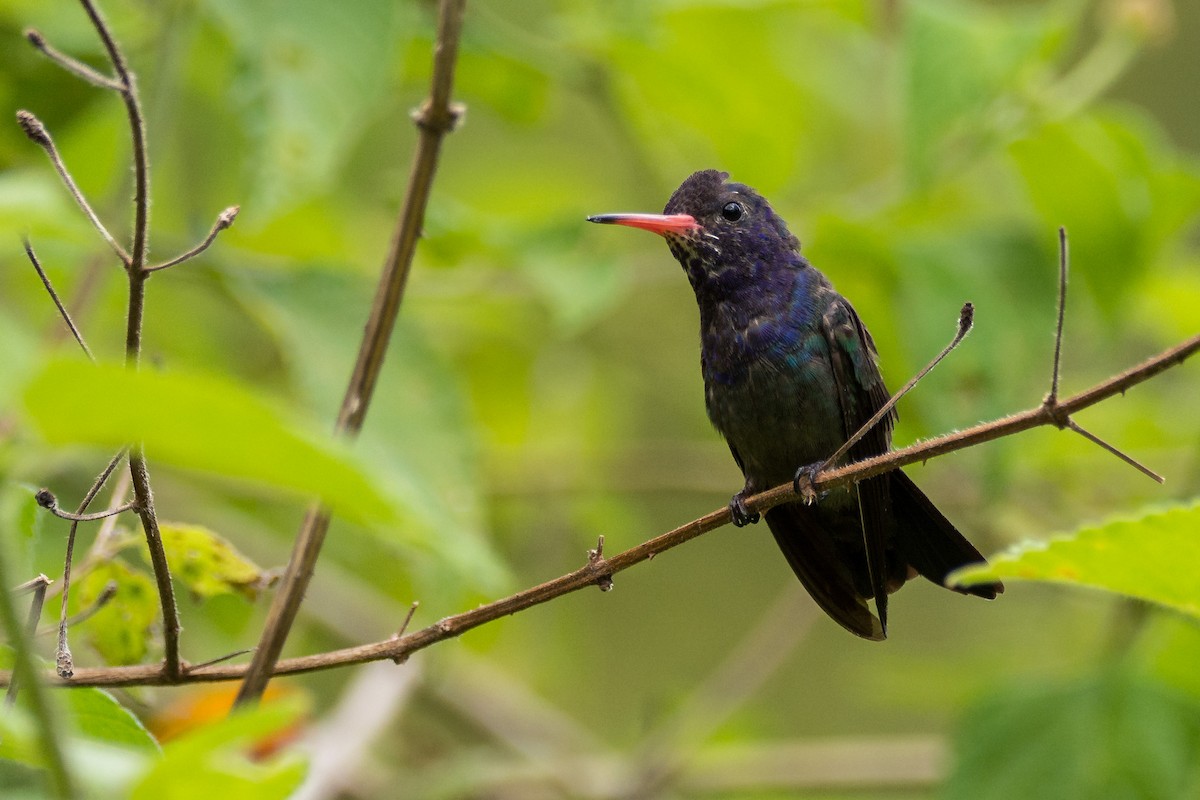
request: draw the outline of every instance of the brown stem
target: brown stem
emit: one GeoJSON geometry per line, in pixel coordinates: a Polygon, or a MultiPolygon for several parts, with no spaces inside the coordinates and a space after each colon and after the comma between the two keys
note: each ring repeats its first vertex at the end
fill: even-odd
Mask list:
{"type": "MultiPolygon", "coordinates": [[[[131,138],[134,169],[134,216],[131,249],[128,262],[129,293],[125,347],[127,368],[137,370],[140,361],[147,272],[149,193],[149,169],[144,117],[134,78],[106,23],[92,0],[80,0],[107,53],[116,75],[118,90],[126,109],[131,138]]],[[[129,453],[130,474],[138,513],[146,538],[163,614],[164,642],[163,674],[172,680],[181,676],[178,636],[181,627],[170,573],[155,512],[153,494],[143,445],[138,443],[131,446],[129,453]]]]}
{"type": "MultiPolygon", "coordinates": [[[[46,596],[46,591],[51,582],[46,575],[42,574],[26,584],[32,592],[32,597],[26,623],[26,641],[32,642],[36,634],[38,622],[40,620],[46,596]]],[[[4,702],[6,708],[13,706],[17,698],[18,682],[14,680],[9,683],[4,702]]]]}
{"type": "MultiPolygon", "coordinates": [[[[451,103],[454,72],[466,0],[441,0],[430,92],[430,96],[412,116],[419,130],[419,139],[406,194],[353,372],[342,403],[334,430],[353,438],[362,427],[384,359],[405,289],[416,245],[422,232],[423,222],[443,138],[456,127],[463,113],[461,107],[451,103]]],[[[239,705],[256,701],[265,689],[302,602],[330,523],[330,511],[314,505],[305,516],[254,656],[236,700],[239,705]]]]}
{"type": "Polygon", "coordinates": [[[220,213],[206,237],[199,243],[187,251],[165,262],[146,268],[147,273],[157,272],[178,265],[198,256],[206,250],[213,244],[220,233],[232,226],[240,210],[240,206],[231,206],[220,213]]]}
{"type": "Polygon", "coordinates": [[[38,258],[32,247],[30,241],[26,238],[23,242],[26,254],[34,267],[46,290],[50,296],[65,323],[76,341],[90,360],[94,362],[95,358],[71,316],[55,290],[48,276],[42,267],[38,258]]]}
{"type": "Polygon", "coordinates": [[[26,39],[38,50],[51,60],[67,71],[95,86],[119,92],[123,87],[115,80],[98,72],[86,64],[55,49],[47,43],[41,33],[34,29],[26,29],[25,34],[26,39]]]}
{"type": "MultiPolygon", "coordinates": [[[[69,528],[64,563],[60,612],[60,620],[56,653],[56,669],[61,677],[68,678],[73,674],[73,663],[68,641],[68,621],[67,614],[74,546],[79,522],[73,521],[69,528]]],[[[110,461],[97,477],[84,496],[78,507],[78,514],[83,514],[118,466],[126,451],[122,449],[110,461]]]]}
{"type": "Polygon", "coordinates": [[[822,469],[837,464],[846,453],[884,418],[906,394],[912,390],[918,383],[958,346],[970,331],[973,325],[974,306],[969,302],[962,306],[955,336],[952,340],[934,359],[915,375],[868,419],[849,439],[821,464],[822,469]]]}
{"type": "MultiPolygon", "coordinates": [[[[383,659],[401,659],[441,641],[458,636],[474,628],[584,588],[600,585],[617,573],[731,522],[729,507],[724,507],[609,558],[589,558],[585,566],[552,580],[466,612],[442,619],[430,626],[399,637],[323,653],[277,661],[272,675],[304,673],[383,659]]],[[[912,463],[925,460],[1044,425],[1058,426],[1060,416],[1078,412],[1147,380],[1200,351],[1200,333],[1126,371],[1050,407],[1044,404],[1035,408],[856,463],[817,474],[813,485],[825,489],[855,482],[912,463]]],[[[174,679],[154,665],[80,669],[72,681],[58,681],[56,685],[112,686],[170,684],[244,679],[252,667],[247,665],[221,665],[188,669],[174,679]]],[[[747,499],[746,507],[759,511],[797,498],[790,482],[747,499]]],[[[10,672],[0,672],[0,686],[12,679],[10,672]]]]}
{"type": "Polygon", "coordinates": [[[171,576],[156,515],[153,496],[143,446],[139,443],[131,448],[129,458],[131,480],[137,504],[137,510],[146,538],[163,615],[164,653],[163,672],[166,677],[177,680],[182,673],[179,651],[179,635],[181,628],[171,576]]]}
{"type": "Polygon", "coordinates": [[[109,245],[128,269],[131,258],[108,230],[92,208],[63,161],[52,138],[42,122],[31,113],[25,110],[18,110],[17,115],[18,123],[28,138],[43,148],[73,199],[101,236],[109,245]]]}
{"type": "MultiPolygon", "coordinates": [[[[1004,418],[938,437],[843,467],[821,473],[813,483],[815,489],[826,490],[850,484],[904,466],[1044,425],[1066,427],[1066,418],[1111,396],[1121,393],[1169,368],[1181,363],[1200,349],[1200,333],[1128,370],[1067,399],[1053,403],[1045,402],[1037,407],[1004,418]]],[[[789,483],[747,499],[746,505],[749,510],[762,512],[795,496],[789,483]]]]}
{"type": "Polygon", "coordinates": [[[1052,403],[1057,402],[1059,386],[1061,359],[1061,350],[1064,326],[1069,258],[1068,241],[1066,227],[1059,227],[1059,277],[1056,314],[1057,312],[1055,343],[1053,361],[1051,385],[1048,400],[1052,403]]]}

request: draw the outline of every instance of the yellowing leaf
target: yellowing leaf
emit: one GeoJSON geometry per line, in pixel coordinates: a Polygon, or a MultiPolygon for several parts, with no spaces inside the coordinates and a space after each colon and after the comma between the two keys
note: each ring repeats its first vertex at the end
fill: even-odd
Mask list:
{"type": "Polygon", "coordinates": [[[1200,582],[1196,578],[1200,565],[1200,501],[1192,505],[1153,511],[1135,519],[1120,519],[1041,542],[1025,543],[992,558],[989,565],[968,567],[950,574],[947,583],[969,586],[1001,579],[1033,580],[1083,585],[1131,596],[1171,607],[1200,617],[1200,582]]]}
{"type": "MultiPolygon", "coordinates": [[[[172,523],[160,523],[160,529],[164,547],[173,576],[187,586],[190,591],[203,598],[225,593],[239,593],[251,600],[255,598],[267,579],[261,569],[235,549],[232,543],[205,527],[172,523]]],[[[143,547],[143,556],[148,559],[148,551],[143,547]]]]}
{"type": "Polygon", "coordinates": [[[151,627],[158,618],[159,603],[154,582],[149,575],[133,569],[123,562],[115,560],[96,565],[77,584],[76,595],[81,610],[93,608],[110,582],[115,584],[115,594],[100,610],[78,626],[86,633],[88,643],[97,650],[107,663],[117,665],[137,664],[142,660],[147,650],[151,627]]]}

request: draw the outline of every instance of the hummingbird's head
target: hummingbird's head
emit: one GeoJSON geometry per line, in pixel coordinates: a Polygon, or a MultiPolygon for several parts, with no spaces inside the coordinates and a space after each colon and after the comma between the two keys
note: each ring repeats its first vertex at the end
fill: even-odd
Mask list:
{"type": "Polygon", "coordinates": [[[710,169],[696,172],[689,176],[672,195],[662,214],[607,214],[588,217],[591,222],[623,225],[649,230],[664,236],[673,254],[684,268],[694,286],[700,286],[707,278],[733,268],[755,272],[764,265],[791,263],[790,255],[798,253],[801,244],[763,197],[746,185],[729,181],[729,174],[710,169]]]}

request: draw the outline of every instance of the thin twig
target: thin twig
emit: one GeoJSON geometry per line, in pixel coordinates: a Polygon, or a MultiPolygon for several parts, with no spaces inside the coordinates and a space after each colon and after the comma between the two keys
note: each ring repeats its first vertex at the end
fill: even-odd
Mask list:
{"type": "Polygon", "coordinates": [[[220,233],[224,230],[232,226],[240,210],[240,206],[231,206],[220,213],[206,238],[190,250],[166,262],[146,268],[144,272],[151,273],[172,267],[196,257],[210,247],[220,233]]]}
{"type": "Polygon", "coordinates": [[[66,167],[49,133],[43,124],[37,117],[27,110],[19,110],[16,115],[18,123],[28,138],[43,148],[72,197],[88,219],[121,260],[128,269],[131,263],[131,257],[106,228],[88,202],[66,167]]]}
{"type": "MultiPolygon", "coordinates": [[[[139,367],[142,345],[142,328],[145,302],[146,262],[148,250],[149,168],[145,122],[133,74],[127,66],[123,55],[93,0],[80,0],[107,53],[117,79],[118,91],[125,106],[130,133],[134,170],[132,246],[126,261],[129,293],[125,344],[126,366],[134,371],[139,367]]],[[[181,628],[173,585],[156,514],[152,489],[143,443],[132,444],[129,451],[129,468],[137,510],[145,535],[163,616],[164,653],[163,672],[173,678],[180,677],[179,633],[181,628]]]]}
{"type": "Polygon", "coordinates": [[[23,240],[25,251],[62,318],[77,342],[91,361],[95,362],[95,357],[83,338],[79,330],[52,285],[51,281],[41,265],[28,238],[23,240]]]}
{"type": "Polygon", "coordinates": [[[1069,256],[1067,232],[1065,227],[1059,227],[1059,280],[1057,306],[1057,318],[1051,387],[1046,402],[1053,406],[1057,401],[1060,375],[1061,349],[1064,326],[1069,256]]]}
{"type": "Polygon", "coordinates": [[[1057,401],[1060,377],[1061,351],[1064,327],[1069,262],[1068,239],[1065,227],[1059,227],[1059,277],[1056,330],[1051,383],[1050,391],[1043,402],[1044,409],[1055,418],[1057,427],[1074,431],[1157,482],[1161,484],[1165,482],[1165,478],[1113,445],[1079,426],[1057,401]]]}
{"type": "MultiPolygon", "coordinates": [[[[74,547],[78,525],[78,521],[73,521],[69,528],[64,561],[60,615],[56,653],[56,669],[61,678],[70,678],[73,673],[73,661],[68,640],[68,628],[69,622],[67,613],[74,547]]],[[[119,465],[127,452],[124,448],[115,454],[93,482],[81,501],[77,509],[79,514],[83,514],[119,465]]]]}
{"type": "Polygon", "coordinates": [[[1080,426],[1072,419],[1068,418],[1066,427],[1082,436],[1120,459],[1160,484],[1166,483],[1164,477],[1106,441],[1093,434],[1080,426]]]}
{"type": "MultiPolygon", "coordinates": [[[[27,616],[26,631],[27,641],[32,641],[36,634],[38,622],[40,620],[46,596],[46,590],[50,583],[49,578],[43,574],[27,583],[32,584],[32,595],[29,612],[27,616]]],[[[18,681],[14,680],[8,686],[5,698],[5,706],[10,707],[16,703],[18,689],[18,681]]]]}
{"type": "Polygon", "coordinates": [[[156,514],[151,486],[143,446],[139,443],[132,447],[129,455],[130,475],[135,495],[136,507],[145,535],[163,615],[164,659],[162,667],[164,674],[179,677],[182,670],[179,649],[180,620],[170,572],[156,514]]]}
{"type": "MultiPolygon", "coordinates": [[[[453,616],[403,636],[338,650],[277,661],[273,675],[311,672],[377,660],[401,658],[486,624],[544,603],[566,594],[594,586],[602,573],[611,576],[731,522],[728,505],[602,561],[600,566],[592,563],[547,582],[453,616]]],[[[1057,426],[1058,422],[1043,404],[1034,408],[818,474],[813,484],[824,490],[845,486],[891,470],[1045,425],[1057,426]]],[[[189,670],[186,675],[171,680],[162,669],[152,665],[80,669],[69,685],[105,686],[154,685],[245,679],[252,665],[235,665],[189,670]]],[[[1125,391],[1179,364],[1200,350],[1200,333],[1135,366],[1057,404],[1068,413],[1077,412],[1125,391]]],[[[797,500],[790,482],[746,499],[747,509],[761,512],[781,503],[797,500]]],[[[10,680],[10,672],[0,672],[0,686],[10,680]]]]}
{"type": "MultiPolygon", "coordinates": [[[[129,288],[125,349],[127,367],[136,370],[140,359],[142,328],[145,301],[146,261],[148,246],[149,174],[144,119],[134,79],[106,23],[92,0],[81,0],[81,4],[103,44],[116,75],[116,80],[95,81],[93,72],[70,59],[54,59],[82,77],[119,93],[126,108],[132,145],[134,169],[134,216],[131,251],[127,252],[117,243],[89,206],[66,169],[48,132],[35,116],[25,111],[18,112],[18,120],[26,135],[45,149],[78,204],[126,266],[129,288]]],[[[180,673],[178,638],[180,627],[172,582],[159,530],[143,445],[136,443],[129,448],[129,469],[135,497],[135,506],[142,523],[162,608],[164,636],[164,673],[176,679],[180,673]]],[[[69,673],[69,650],[65,644],[65,626],[60,634],[60,657],[69,673]]],[[[45,39],[36,33],[29,40],[45,52],[45,39]]]]}
{"type": "Polygon", "coordinates": [[[97,521],[111,516],[115,516],[135,508],[136,503],[132,502],[100,512],[96,512],[88,514],[67,512],[61,509],[57,503],[57,499],[53,493],[46,489],[42,489],[36,493],[35,498],[39,505],[55,516],[73,522],[82,522],[97,521]]]}
{"type": "Polygon", "coordinates": [[[76,522],[84,522],[97,521],[109,517],[116,516],[127,511],[136,510],[137,505],[135,500],[121,506],[94,513],[79,515],[64,511],[58,508],[47,508],[53,515],[66,520],[76,522]]]}
{"type": "Polygon", "coordinates": [[[420,601],[413,601],[399,629],[393,638],[399,638],[405,634],[416,612],[420,605],[420,601]]]}
{"type": "Polygon", "coordinates": [[[50,46],[40,32],[31,28],[25,31],[25,38],[38,50],[45,56],[65,70],[99,88],[120,92],[123,88],[119,83],[111,78],[100,73],[88,65],[50,46]]]}
{"type": "MultiPolygon", "coordinates": [[[[105,560],[111,558],[113,554],[109,550],[110,542],[117,529],[117,517],[109,517],[102,521],[84,559],[85,564],[93,563],[98,560],[105,560]]],[[[117,476],[108,505],[113,506],[123,503],[131,488],[131,479],[128,471],[123,471],[117,476]]]]}
{"type": "MultiPolygon", "coordinates": [[[[335,426],[336,432],[353,438],[360,430],[368,410],[403,296],[417,242],[422,232],[424,217],[443,139],[459,123],[464,109],[451,101],[455,65],[466,0],[441,0],[429,99],[412,115],[420,133],[406,194],[355,365],[335,426]]],[[[330,523],[330,511],[315,505],[306,514],[254,656],[235,704],[255,703],[265,689],[302,602],[330,523]]]]}
{"type": "MultiPolygon", "coordinates": [[[[397,633],[393,635],[392,639],[398,639],[405,634],[420,604],[419,601],[413,601],[397,633]]],[[[407,656],[393,660],[398,665],[403,664],[407,660],[407,656]]]]}
{"type": "Polygon", "coordinates": [[[820,465],[820,469],[824,469],[839,462],[851,448],[869,432],[891,411],[901,398],[910,391],[952,351],[956,348],[970,331],[973,325],[974,306],[968,302],[962,307],[955,335],[951,342],[928,364],[914,376],[897,392],[845,443],[832,455],[820,465]]]}
{"type": "Polygon", "coordinates": [[[197,669],[206,667],[224,662],[245,654],[252,652],[253,648],[244,648],[218,657],[195,665],[188,665],[188,670],[197,669]]]}
{"type": "Polygon", "coordinates": [[[52,582],[45,574],[40,574],[34,578],[24,582],[15,587],[11,590],[14,595],[33,593],[40,591],[44,591],[52,582]]]}
{"type": "MultiPolygon", "coordinates": [[[[85,621],[93,616],[101,610],[115,597],[119,587],[116,581],[110,579],[105,585],[92,603],[86,608],[67,618],[65,622],[66,626],[74,626],[85,621]]],[[[40,631],[38,635],[46,635],[57,630],[62,630],[62,624],[57,628],[40,631]]]]}

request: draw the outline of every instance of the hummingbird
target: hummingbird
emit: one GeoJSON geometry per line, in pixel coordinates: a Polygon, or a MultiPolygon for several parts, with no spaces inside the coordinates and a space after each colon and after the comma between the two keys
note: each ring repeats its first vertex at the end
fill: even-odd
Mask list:
{"type": "MultiPolygon", "coordinates": [[[[691,285],[699,308],[701,364],[708,417],[727,443],[746,481],[729,503],[733,523],[738,527],[757,522],[760,516],[747,510],[746,497],[801,477],[830,456],[890,399],[878,366],[876,344],[852,306],[800,252],[800,242],[764,197],[745,184],[730,181],[728,173],[710,169],[693,173],[671,196],[662,214],[624,213],[594,215],[588,221],[643,229],[662,235],[691,285]]],[[[918,574],[941,586],[952,569],[985,559],[904,473],[899,469],[824,493],[811,505],[799,500],[778,505],[765,512],[766,523],[796,576],[820,607],[846,630],[871,641],[886,639],[888,596],[918,574]]],[[[855,461],[888,452],[896,416],[894,409],[849,450],[848,457],[855,461]]],[[[954,590],[990,599],[1004,590],[998,582],[954,590]]]]}

